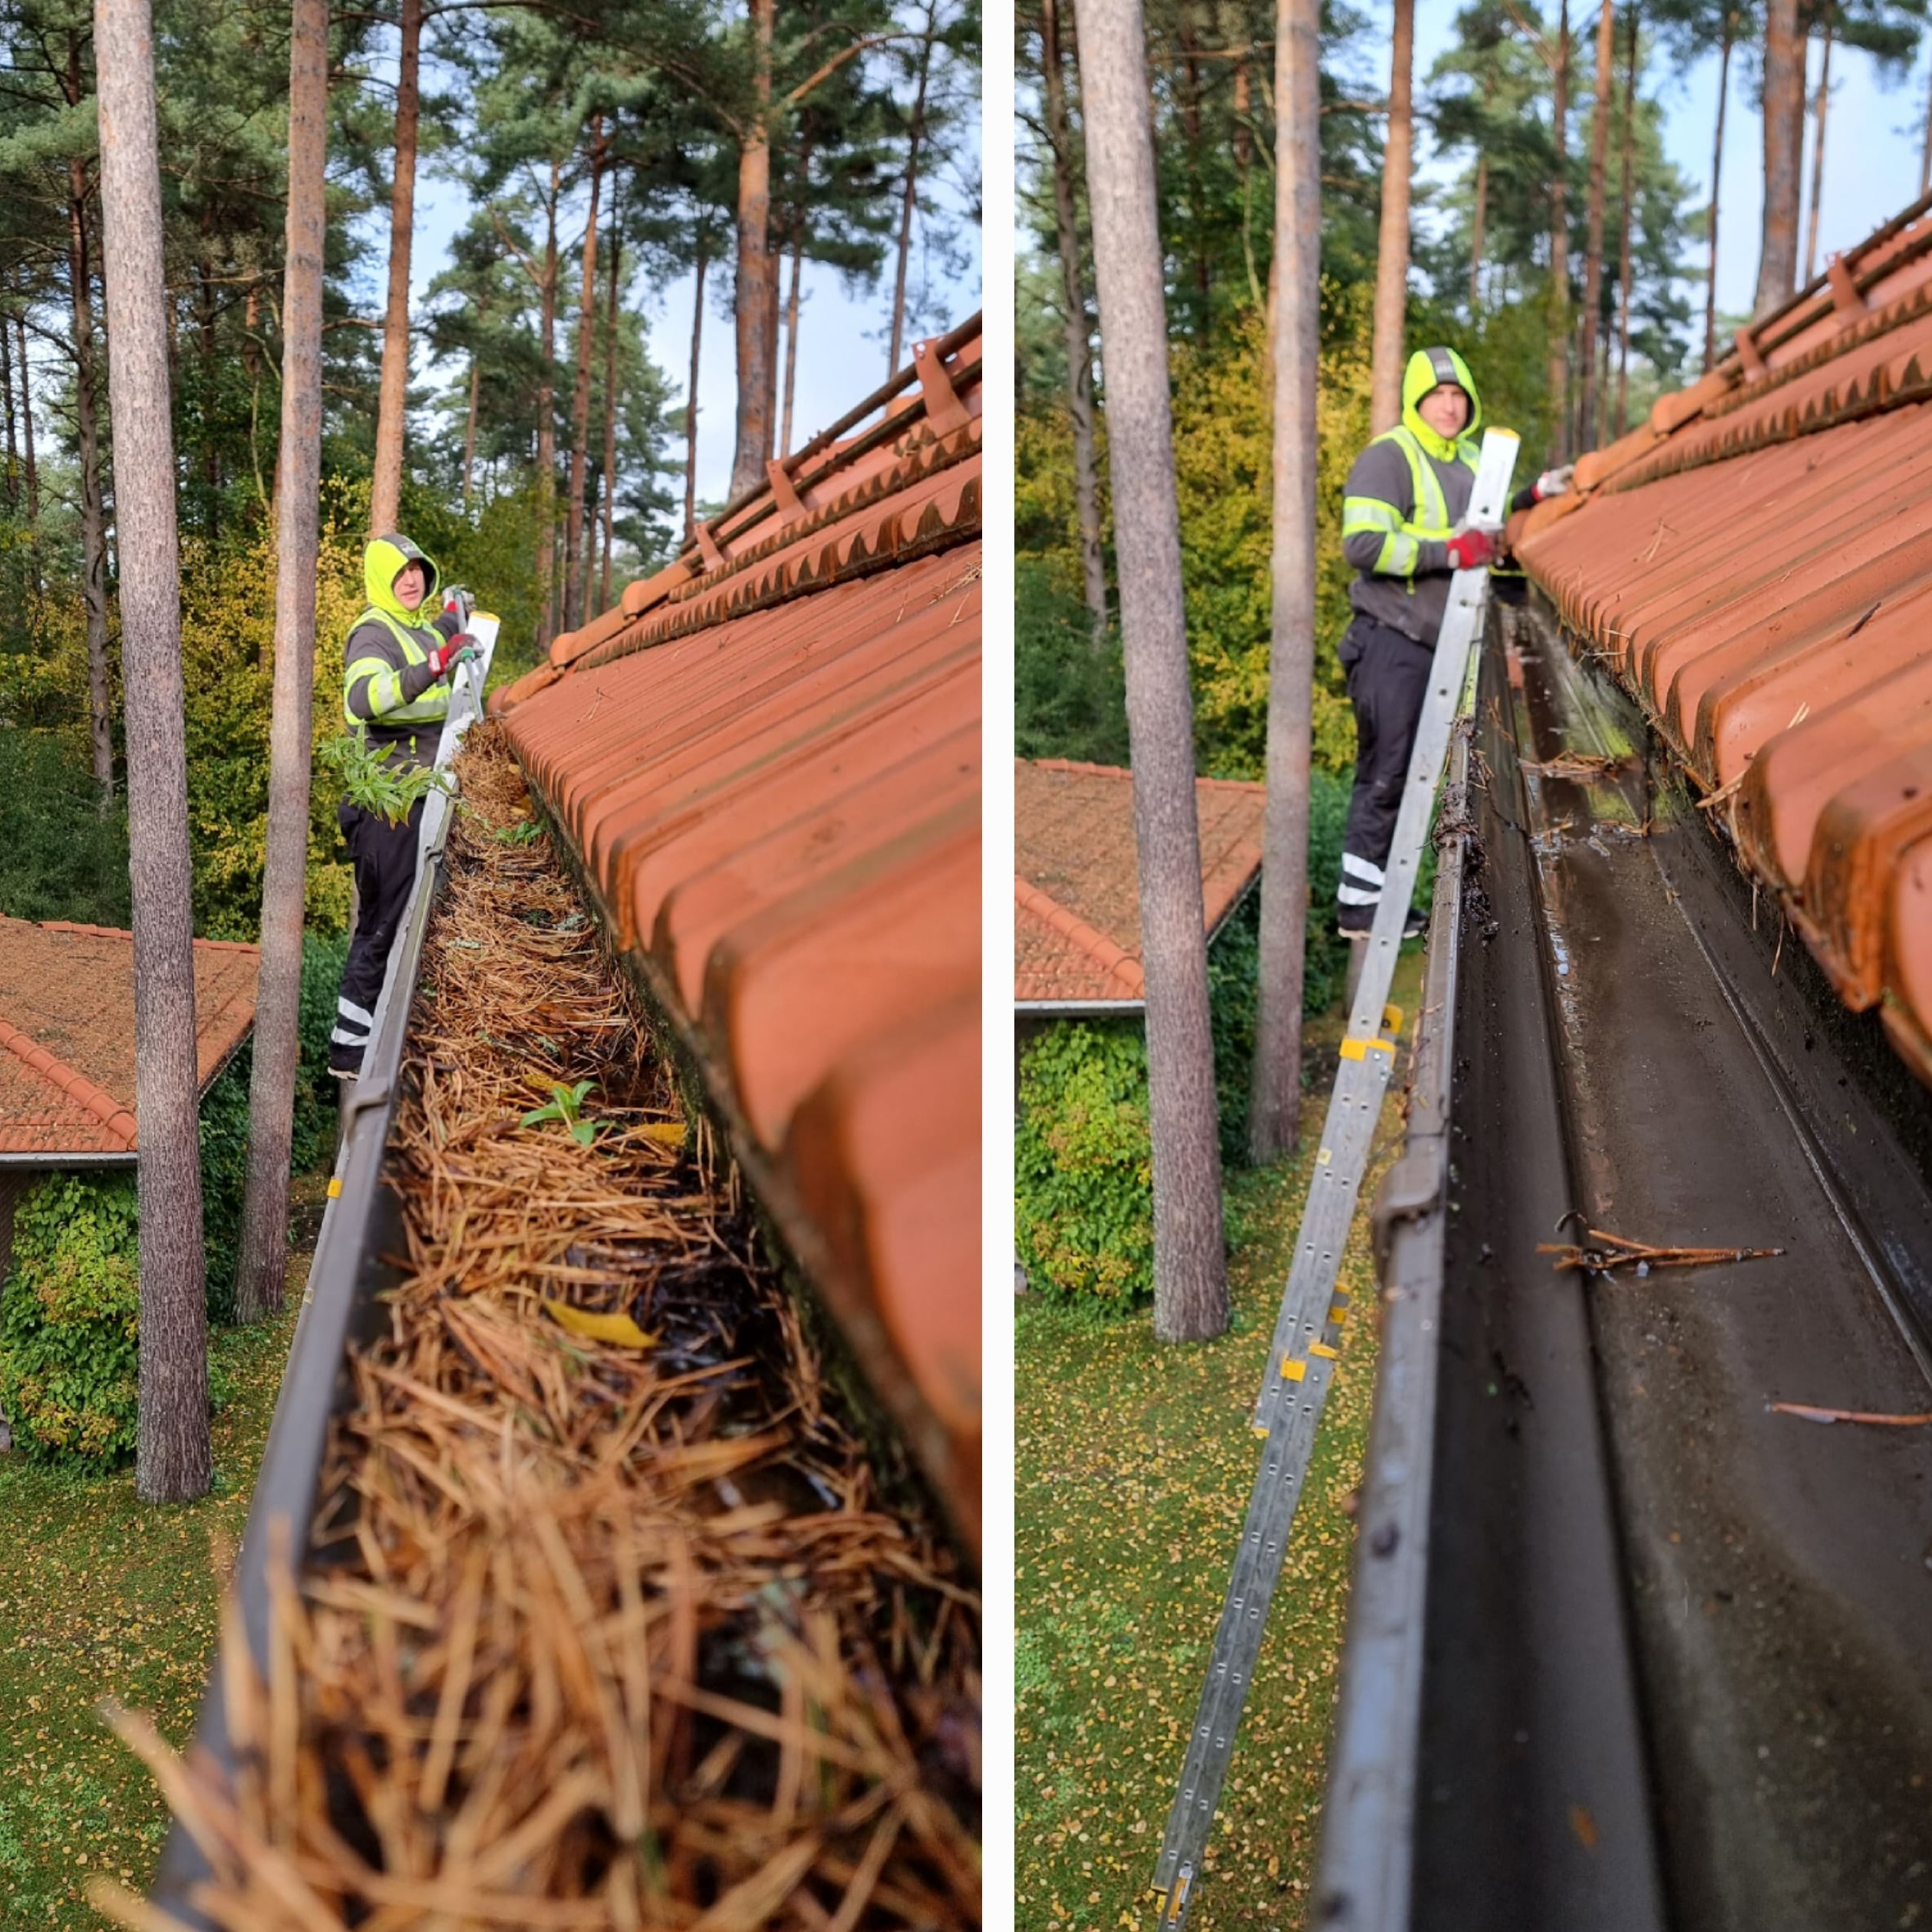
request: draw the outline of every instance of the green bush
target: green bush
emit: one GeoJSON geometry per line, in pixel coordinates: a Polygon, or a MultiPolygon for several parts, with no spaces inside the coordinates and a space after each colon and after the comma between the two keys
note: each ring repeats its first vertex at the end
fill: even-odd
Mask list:
{"type": "Polygon", "coordinates": [[[212,1084],[200,1104],[199,1126],[206,1298],[209,1321],[227,1325],[236,1320],[236,1287],[247,1167],[252,1045],[245,1045],[212,1084]]]}
{"type": "MultiPolygon", "coordinates": [[[[139,1240],[137,1179],[130,1173],[50,1175],[24,1196],[15,1215],[12,1273],[0,1292],[0,1409],[12,1424],[15,1447],[34,1459],[112,1466],[133,1455],[136,1445],[138,1396],[139,1240]]],[[[232,1394],[232,1380],[210,1359],[210,1409],[219,1413],[232,1394]]],[[[233,1262],[229,1258],[227,1291],[232,1302],[233,1262]]],[[[216,1263],[211,1253],[209,1268],[211,1301],[216,1263]]]]}
{"type": "Polygon", "coordinates": [[[1152,1169],[1144,1039],[1137,1021],[1055,1023],[1026,1046],[1020,1064],[1020,1117],[1016,1135],[1016,1235],[1020,1258],[1033,1283],[1047,1292],[1126,1304],[1151,1294],[1152,1257],[1152,1169]]]}
{"type": "Polygon", "coordinates": [[[307,1172],[328,1162],[334,1151],[338,1084],[328,1071],[330,1036],[335,1027],[339,986],[349,944],[347,935],[320,936],[312,931],[305,934],[298,1026],[299,1053],[291,1165],[295,1172],[307,1172]]]}
{"type": "Polygon", "coordinates": [[[31,1456],[116,1462],[133,1452],[135,1446],[137,1392],[138,1264],[135,1182],[132,1175],[117,1174],[100,1179],[60,1174],[37,1185],[16,1212],[13,1248],[14,1271],[0,1297],[0,1406],[12,1423],[16,1445],[31,1456]]]}
{"type": "Polygon", "coordinates": [[[36,921],[60,919],[125,928],[130,920],[130,895],[124,793],[117,793],[113,808],[104,816],[91,771],[52,733],[8,723],[0,724],[0,914],[36,921]]]}

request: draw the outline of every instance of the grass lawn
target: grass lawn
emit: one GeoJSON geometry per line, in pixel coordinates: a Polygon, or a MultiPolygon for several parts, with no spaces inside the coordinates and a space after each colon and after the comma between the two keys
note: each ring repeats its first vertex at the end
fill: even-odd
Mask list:
{"type": "MultiPolygon", "coordinates": [[[[1230,1176],[1231,1329],[1212,1343],[1175,1347],[1155,1343],[1145,1313],[1116,1320],[1028,1297],[1017,1304],[1016,1524],[1017,1925],[1030,1930],[1151,1926],[1150,1883],[1258,1461],[1248,1416],[1262,1376],[1327,1098],[1325,1089],[1304,1103],[1302,1152],[1274,1168],[1230,1176]]],[[[1285,1932],[1304,1923],[1353,1545],[1346,1502],[1359,1481],[1374,1376],[1373,1326],[1351,1330],[1334,1380],[1190,1921],[1201,1932],[1241,1926],[1285,1932]]],[[[1359,1308],[1373,1305],[1374,1285],[1365,1215],[1357,1218],[1340,1280],[1359,1308]]],[[[1413,950],[1399,966],[1395,999],[1413,1014],[1421,960],[1413,950]]],[[[1393,1089],[1380,1129],[1385,1160],[1399,1128],[1399,1093],[1393,1089]]],[[[1310,1029],[1330,1055],[1343,1027],[1338,1014],[1310,1029]]]]}
{"type": "Polygon", "coordinates": [[[327,1175],[302,1176],[295,1182],[294,1217],[304,1251],[292,1260],[284,1314],[249,1328],[216,1330],[213,1350],[234,1379],[235,1397],[214,1423],[215,1489],[194,1505],[155,1508],[136,1502],[132,1469],[95,1476],[31,1465],[20,1454],[0,1455],[0,1932],[103,1927],[81,1891],[89,1873],[104,1871],[140,1889],[148,1884],[166,1829],[166,1811],[149,1775],[99,1722],[95,1706],[108,1696],[151,1713],[171,1742],[186,1743],[215,1648],[220,1590],[232,1567],[302,1295],[327,1175]]]}

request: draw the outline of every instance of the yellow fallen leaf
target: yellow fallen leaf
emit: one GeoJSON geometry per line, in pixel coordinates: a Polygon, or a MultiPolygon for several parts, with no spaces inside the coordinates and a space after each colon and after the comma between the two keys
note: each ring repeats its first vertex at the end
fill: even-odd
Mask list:
{"type": "Polygon", "coordinates": [[[582,1310],[562,1301],[546,1297],[542,1306],[562,1327],[578,1336],[618,1346],[642,1349],[654,1346],[658,1337],[642,1330],[627,1313],[598,1313],[582,1310]]]}
{"type": "Polygon", "coordinates": [[[648,1123],[641,1129],[643,1136],[654,1143],[670,1148],[681,1148],[684,1145],[687,1136],[687,1128],[684,1123],[648,1123]]]}

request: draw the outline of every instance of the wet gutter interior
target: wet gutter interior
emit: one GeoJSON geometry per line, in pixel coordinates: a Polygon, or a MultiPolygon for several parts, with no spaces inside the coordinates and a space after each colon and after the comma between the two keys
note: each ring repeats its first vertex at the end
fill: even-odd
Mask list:
{"type": "Polygon", "coordinates": [[[1932,1300],[1924,1268],[1932,1248],[1925,1149],[1907,1141],[1931,1109],[1886,1048],[1874,1015],[1846,1016],[1767,902],[1753,934],[1752,895],[1620,691],[1564,647],[1545,608],[1511,615],[1512,644],[1488,651],[1477,717],[1474,839],[1459,921],[1451,1156],[1410,1901],[1395,1923],[1435,1928],[1749,1927],[1759,1932],[1932,1924],[1932,1430],[1822,1426],[1769,1410],[1775,1400],[1889,1412],[1932,1407],[1932,1300]],[[1559,1218],[1575,1208],[1594,1227],[1657,1245],[1782,1246],[1781,1258],[1610,1278],[1556,1272],[1537,1244],[1578,1238],[1559,1218]],[[1627,760],[1601,778],[1535,771],[1568,751],[1627,760]]]}

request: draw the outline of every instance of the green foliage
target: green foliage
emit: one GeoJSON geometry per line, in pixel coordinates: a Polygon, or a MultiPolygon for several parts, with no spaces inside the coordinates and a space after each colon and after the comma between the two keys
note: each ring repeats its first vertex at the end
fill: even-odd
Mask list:
{"type": "Polygon", "coordinates": [[[338,1083],[328,1070],[330,1037],[335,1024],[338,990],[349,944],[347,935],[321,935],[312,931],[305,934],[298,1024],[298,1060],[292,1145],[292,1171],[298,1174],[309,1172],[330,1159],[337,1120],[338,1083]]]}
{"type": "MultiPolygon", "coordinates": [[[[1216,776],[1254,779],[1264,775],[1271,613],[1271,413],[1260,315],[1250,311],[1225,324],[1209,351],[1179,348],[1174,357],[1175,451],[1198,770],[1216,776]]],[[[1024,756],[1064,756],[1126,763],[1126,737],[1117,643],[1096,650],[1085,619],[1075,548],[1071,427],[1063,410],[1043,408],[1022,415],[1017,434],[1016,666],[1018,747],[1024,756]]],[[[1368,304],[1357,295],[1330,287],[1318,397],[1317,600],[1313,756],[1317,767],[1337,774],[1353,768],[1355,729],[1336,647],[1352,615],[1340,528],[1347,473],[1368,435],[1368,304]]]]}
{"type": "Polygon", "coordinates": [[[1025,1047],[1020,1061],[1020,1116],[1016,1133],[1016,1241],[1030,1278],[1046,1291],[1129,1305],[1151,1294],[1152,1283],[1152,1165],[1144,1039],[1137,1021],[1119,1020],[1053,1024],[1025,1047]]]}
{"type": "Polygon", "coordinates": [[[138,1380],[138,1251],[135,1182],[130,1175],[98,1179],[58,1175],[38,1185],[21,1203],[15,1216],[12,1274],[0,1294],[0,1405],[13,1423],[17,1447],[34,1457],[70,1456],[107,1465],[131,1454],[135,1446],[138,1380]]]}
{"type": "Polygon", "coordinates": [[[124,796],[119,796],[107,813],[101,812],[99,793],[86,761],[51,730],[0,727],[0,913],[24,920],[61,919],[118,928],[129,925],[130,911],[124,796]]]}
{"type": "Polygon", "coordinates": [[[1016,749],[1024,758],[1063,757],[1117,767],[1128,764],[1128,747],[1123,660],[1118,631],[1111,627],[1096,644],[1086,605],[1059,587],[1052,565],[1040,558],[1022,555],[1016,559],[1014,650],[1016,749]]]}
{"type": "Polygon", "coordinates": [[[206,1301],[210,1323],[229,1324],[236,1319],[235,1291],[240,1246],[248,1155],[252,1043],[241,1049],[210,1086],[200,1106],[199,1126],[206,1301]]]}
{"type": "Polygon", "coordinates": [[[423,765],[394,766],[390,761],[395,753],[394,746],[373,751],[368,743],[366,726],[358,721],[352,729],[325,742],[317,751],[318,762],[335,778],[350,803],[367,812],[380,814],[392,825],[402,824],[417,803],[433,790],[450,791],[452,783],[447,774],[423,765]]]}

